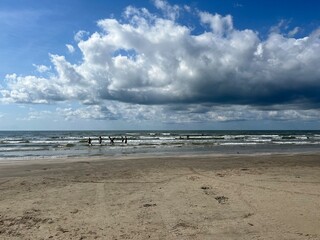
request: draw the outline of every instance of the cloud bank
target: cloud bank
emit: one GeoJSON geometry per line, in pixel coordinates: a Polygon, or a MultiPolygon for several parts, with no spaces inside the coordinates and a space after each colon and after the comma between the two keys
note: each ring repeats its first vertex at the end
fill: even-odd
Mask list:
{"type": "Polygon", "coordinates": [[[265,118],[285,119],[298,117],[314,119],[319,117],[318,111],[320,104],[320,29],[316,29],[307,36],[300,38],[293,37],[301,28],[288,29],[288,33],[281,33],[278,28],[273,28],[267,38],[262,39],[257,32],[249,29],[235,29],[231,15],[223,16],[188,7],[172,6],[163,0],[155,0],[154,5],[163,14],[153,13],[146,9],[129,6],[124,10],[122,19],[102,19],[97,22],[98,31],[91,34],[82,30],[77,33],[74,38],[77,43],[77,50],[67,43],[68,52],[81,51],[83,61],[75,64],[68,61],[65,56],[50,54],[52,66],[40,68],[51,72],[43,76],[20,76],[16,74],[8,74],[0,90],[1,102],[28,103],[51,103],[71,101],[77,101],[84,105],[82,109],[59,109],[59,112],[69,118],[76,116],[110,119],[128,119],[132,115],[136,119],[153,119],[161,113],[160,121],[179,122],[182,116],[191,121],[211,120],[222,121],[249,119],[254,115],[254,119],[265,118]],[[182,12],[184,17],[197,16],[199,28],[196,35],[194,29],[178,22],[182,12]]]}

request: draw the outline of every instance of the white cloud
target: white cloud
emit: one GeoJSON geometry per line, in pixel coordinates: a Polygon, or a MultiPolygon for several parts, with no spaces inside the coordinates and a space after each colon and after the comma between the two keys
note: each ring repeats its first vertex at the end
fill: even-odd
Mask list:
{"type": "Polygon", "coordinates": [[[277,25],[271,27],[270,30],[271,35],[272,33],[283,34],[285,36],[289,37],[289,38],[293,37],[301,31],[301,28],[297,26],[292,29],[290,27],[291,20],[289,20],[283,19],[279,21],[277,25]]]}
{"type": "Polygon", "coordinates": [[[58,114],[63,116],[66,120],[85,119],[93,119],[100,120],[98,119],[109,120],[113,120],[118,119],[116,115],[116,113],[112,112],[109,108],[97,105],[91,105],[93,106],[89,106],[82,108],[75,109],[71,108],[58,108],[57,110],[58,114]]]}
{"type": "Polygon", "coordinates": [[[53,113],[50,111],[45,110],[43,111],[37,111],[33,110],[29,112],[28,111],[28,116],[23,118],[17,118],[17,120],[22,121],[30,121],[44,119],[49,119],[53,117],[53,113]]]}
{"type": "Polygon", "coordinates": [[[43,65],[39,65],[33,64],[33,65],[36,69],[36,71],[40,73],[44,73],[50,71],[51,67],[50,67],[43,65]]]}
{"type": "Polygon", "coordinates": [[[79,31],[75,34],[74,39],[77,43],[78,42],[82,41],[85,37],[89,36],[90,33],[87,31],[81,30],[79,31]]]}
{"type": "Polygon", "coordinates": [[[271,33],[281,33],[282,29],[286,30],[287,28],[288,30],[289,25],[289,21],[284,19],[281,19],[278,23],[277,25],[271,27],[270,30],[271,33]]]}
{"type": "MultiPolygon", "coordinates": [[[[169,5],[166,1],[156,0],[154,5],[164,12],[164,17],[159,17],[143,8],[128,7],[124,13],[124,19],[102,19],[97,23],[101,31],[89,35],[87,31],[80,31],[76,34],[75,39],[83,56],[83,62],[76,64],[69,63],[65,56],[50,55],[55,75],[46,77],[6,75],[6,87],[0,88],[3,102],[43,103],[52,103],[60,101],[77,101],[88,106],[81,109],[58,109],[68,119],[75,117],[83,118],[114,119],[154,119],[165,122],[192,121],[225,121],[255,118],[275,118],[279,119],[311,117],[318,116],[320,81],[320,30],[316,30],[309,35],[302,38],[293,38],[299,29],[294,29],[288,34],[281,34],[280,28],[285,28],[286,22],[280,22],[277,29],[273,30],[266,40],[260,39],[258,33],[249,29],[239,30],[234,28],[232,16],[226,16],[196,11],[200,25],[204,27],[200,33],[196,34],[188,27],[179,23],[177,19],[183,8],[169,5]],[[292,110],[282,112],[272,109],[274,105],[286,107],[290,105],[292,110]],[[180,110],[170,111],[176,106],[185,106],[180,110]],[[268,105],[272,110],[263,110],[268,105]]],[[[185,14],[192,14],[192,10],[189,6],[185,14]]]]}
{"type": "Polygon", "coordinates": [[[69,53],[74,53],[75,52],[75,48],[71,45],[70,44],[66,44],[66,46],[68,50],[69,53]]]}
{"type": "Polygon", "coordinates": [[[259,110],[249,106],[229,105],[227,108],[223,106],[207,106],[195,104],[170,106],[156,105],[149,106],[136,104],[120,103],[112,101],[108,101],[98,105],[87,106],[82,108],[57,108],[57,115],[61,115],[67,120],[87,119],[106,120],[113,120],[120,119],[136,123],[151,120],[157,120],[157,122],[168,123],[186,123],[209,122],[217,122],[240,121],[249,120],[254,121],[267,120],[286,121],[290,120],[301,121],[317,121],[320,117],[320,110],[299,110],[291,109],[285,110],[281,109],[265,110],[259,110]]]}
{"type": "Polygon", "coordinates": [[[299,27],[295,27],[295,28],[288,32],[288,37],[294,37],[300,30],[300,28],[299,27]]]}
{"type": "Polygon", "coordinates": [[[229,34],[233,29],[233,25],[232,16],[230,15],[228,15],[224,17],[218,14],[213,15],[209,13],[205,12],[200,12],[199,14],[201,22],[205,24],[209,24],[213,33],[219,36],[221,36],[224,34],[229,34]]]}
{"type": "Polygon", "coordinates": [[[164,0],[154,0],[154,5],[159,9],[163,11],[164,15],[168,18],[172,20],[175,20],[178,16],[179,18],[180,7],[177,5],[172,5],[168,4],[168,2],[164,0]]]}

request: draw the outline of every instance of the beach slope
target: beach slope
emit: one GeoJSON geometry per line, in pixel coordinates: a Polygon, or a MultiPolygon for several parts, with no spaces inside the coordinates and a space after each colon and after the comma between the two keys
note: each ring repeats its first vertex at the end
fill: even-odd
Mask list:
{"type": "Polygon", "coordinates": [[[0,239],[202,239],[320,239],[320,154],[302,154],[290,155],[272,154],[274,155],[185,156],[113,158],[84,158],[26,162],[0,163],[0,239]]]}

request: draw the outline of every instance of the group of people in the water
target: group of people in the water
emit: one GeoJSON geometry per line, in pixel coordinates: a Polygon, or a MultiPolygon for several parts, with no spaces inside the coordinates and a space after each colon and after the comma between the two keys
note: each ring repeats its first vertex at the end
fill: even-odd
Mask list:
{"type": "MultiPolygon", "coordinates": [[[[115,140],[119,140],[114,137],[110,137],[110,136],[108,137],[111,145],[114,145],[115,141],[115,140]]],[[[121,142],[127,144],[128,138],[127,140],[127,136],[121,136],[121,142]]],[[[88,139],[88,145],[90,146],[94,145],[92,143],[92,139],[90,136],[88,139]]],[[[98,139],[99,144],[102,145],[103,141],[103,140],[102,136],[99,136],[98,139]]]]}

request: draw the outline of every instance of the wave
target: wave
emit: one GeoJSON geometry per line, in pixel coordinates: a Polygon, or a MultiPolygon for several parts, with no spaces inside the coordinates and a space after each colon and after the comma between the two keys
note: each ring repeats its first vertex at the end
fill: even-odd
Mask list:
{"type": "Polygon", "coordinates": [[[296,139],[296,137],[294,136],[283,136],[280,138],[286,140],[289,139],[296,139]]]}
{"type": "Polygon", "coordinates": [[[19,152],[34,151],[38,151],[49,150],[49,148],[47,147],[2,147],[4,148],[0,148],[0,152],[19,152]]]}
{"type": "Polygon", "coordinates": [[[316,131],[312,132],[308,131],[77,131],[62,131],[60,132],[0,132],[0,155],[6,157],[16,155],[26,156],[30,154],[34,156],[55,156],[59,155],[68,156],[83,156],[95,154],[117,154],[139,152],[149,152],[176,151],[199,151],[227,151],[224,149],[232,149],[230,151],[236,148],[254,151],[258,149],[270,149],[297,148],[297,146],[318,148],[320,144],[320,131],[316,131]],[[128,144],[124,144],[120,141],[122,136],[128,136],[128,144]],[[114,145],[109,145],[109,136],[116,137],[114,145]],[[88,147],[87,141],[89,137],[93,140],[94,147],[88,147]],[[103,145],[98,145],[98,137],[103,136],[103,145]]]}

